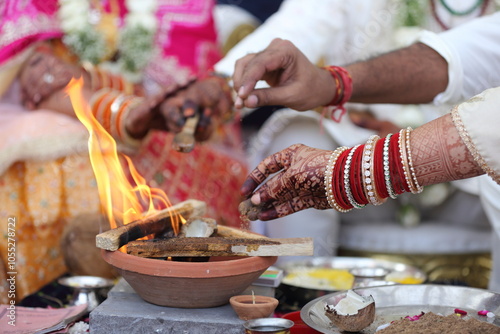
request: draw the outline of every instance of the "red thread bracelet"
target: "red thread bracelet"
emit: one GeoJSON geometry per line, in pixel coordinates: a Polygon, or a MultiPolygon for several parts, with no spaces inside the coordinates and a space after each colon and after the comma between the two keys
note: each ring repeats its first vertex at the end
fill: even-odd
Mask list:
{"type": "Polygon", "coordinates": [[[336,85],[335,91],[335,95],[331,101],[327,106],[331,106],[335,108],[331,112],[331,118],[338,123],[346,112],[344,105],[349,101],[352,95],[353,90],[352,79],[350,75],[345,68],[337,66],[327,66],[322,68],[325,69],[332,75],[336,85]],[[335,118],[335,112],[338,110],[342,110],[339,116],[335,118]]]}

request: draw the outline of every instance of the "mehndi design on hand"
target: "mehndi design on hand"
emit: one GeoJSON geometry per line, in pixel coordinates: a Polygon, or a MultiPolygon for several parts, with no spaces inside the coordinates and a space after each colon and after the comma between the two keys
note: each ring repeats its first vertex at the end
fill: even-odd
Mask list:
{"type": "Polygon", "coordinates": [[[246,198],[251,196],[254,215],[247,217],[251,219],[270,220],[309,208],[314,208],[322,210],[331,208],[326,197],[324,183],[326,167],[331,151],[316,149],[300,144],[295,144],[266,158],[252,171],[242,187],[242,193],[246,198]],[[275,174],[266,181],[271,174],[275,174]]]}

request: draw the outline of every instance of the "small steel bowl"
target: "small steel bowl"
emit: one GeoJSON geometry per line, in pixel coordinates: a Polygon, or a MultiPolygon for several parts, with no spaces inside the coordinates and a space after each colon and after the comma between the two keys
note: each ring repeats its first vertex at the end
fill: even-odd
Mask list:
{"type": "Polygon", "coordinates": [[[244,325],[245,330],[245,334],[290,334],[290,329],[294,324],[294,322],[290,320],[281,318],[259,318],[257,319],[253,319],[245,322],[244,325]]]}
{"type": "Polygon", "coordinates": [[[73,289],[73,294],[71,302],[70,300],[70,305],[78,305],[87,304],[87,311],[90,312],[106,299],[108,292],[114,284],[113,280],[94,276],[72,276],[68,277],[59,278],[58,283],[62,285],[73,289]]]}

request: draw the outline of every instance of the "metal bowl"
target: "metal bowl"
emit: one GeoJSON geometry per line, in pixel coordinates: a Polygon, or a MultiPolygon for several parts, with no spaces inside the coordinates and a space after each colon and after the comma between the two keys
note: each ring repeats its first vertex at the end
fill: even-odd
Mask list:
{"type": "Polygon", "coordinates": [[[73,289],[73,294],[71,302],[70,300],[70,305],[78,305],[87,304],[87,311],[90,312],[106,299],[108,291],[113,287],[114,281],[110,279],[94,276],[72,276],[68,277],[59,278],[58,283],[62,285],[73,289]]]}
{"type": "Polygon", "coordinates": [[[425,282],[427,278],[424,272],[417,268],[406,264],[389,261],[370,258],[356,257],[317,257],[306,260],[292,261],[280,265],[280,269],[284,270],[284,278],[276,292],[276,298],[280,301],[279,310],[285,312],[295,311],[299,310],[310,301],[333,292],[351,288],[356,277],[356,286],[370,286],[391,285],[402,282],[407,278],[411,278],[411,283],[421,283],[425,282]],[[357,277],[352,276],[353,280],[347,283],[343,286],[316,285],[306,279],[302,279],[299,281],[292,281],[287,279],[288,274],[304,269],[305,270],[315,269],[318,268],[328,268],[348,271],[361,276],[357,277]],[[373,272],[373,277],[367,276],[366,272],[373,272]],[[378,275],[378,271],[383,271],[385,276],[378,275]]]}

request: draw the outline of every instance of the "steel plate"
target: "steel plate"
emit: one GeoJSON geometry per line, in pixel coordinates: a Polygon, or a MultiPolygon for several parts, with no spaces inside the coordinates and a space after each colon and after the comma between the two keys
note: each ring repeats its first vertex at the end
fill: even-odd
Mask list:
{"type": "MultiPolygon", "coordinates": [[[[355,291],[362,295],[372,295],[376,304],[376,315],[374,323],[359,333],[373,334],[379,326],[404,317],[416,315],[422,312],[432,312],[447,315],[454,313],[454,309],[458,308],[468,312],[467,317],[473,317],[482,321],[486,321],[500,327],[500,294],[486,290],[468,287],[424,284],[425,285],[393,285],[363,288],[359,288],[355,291]],[[477,311],[485,309],[494,313],[496,317],[492,318],[477,315],[477,311]]],[[[335,304],[341,299],[345,297],[346,291],[340,291],[317,298],[305,305],[301,311],[301,318],[306,324],[320,332],[328,334],[337,334],[344,333],[335,326],[331,324],[324,311],[326,304],[335,304]]]]}
{"type": "MultiPolygon", "coordinates": [[[[418,279],[418,283],[424,283],[427,278],[423,271],[413,266],[401,263],[384,260],[362,257],[316,257],[311,259],[305,260],[287,262],[283,265],[279,267],[285,271],[285,278],[282,283],[297,287],[311,289],[321,289],[321,290],[334,292],[340,290],[326,287],[317,288],[309,285],[307,281],[291,283],[286,281],[286,274],[302,267],[309,268],[328,268],[350,270],[357,268],[386,268],[389,272],[388,276],[397,274],[400,277],[406,276],[418,279]]],[[[386,280],[391,280],[387,276],[386,280]]]]}

